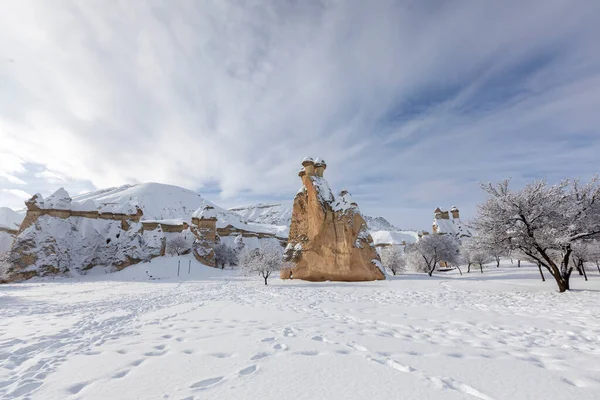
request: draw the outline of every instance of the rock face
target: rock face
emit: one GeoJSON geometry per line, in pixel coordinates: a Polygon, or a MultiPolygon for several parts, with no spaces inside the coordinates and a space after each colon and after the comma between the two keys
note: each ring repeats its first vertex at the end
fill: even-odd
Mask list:
{"type": "Polygon", "coordinates": [[[324,161],[308,158],[303,161],[303,167],[299,174],[304,185],[295,196],[288,244],[285,253],[285,261],[290,262],[292,266],[281,271],[281,276],[284,280],[289,278],[313,281],[359,281],[382,280],[386,278],[380,267],[380,261],[366,223],[359,210],[357,205],[346,191],[342,191],[336,199],[323,176],[326,165],[324,161]]]}
{"type": "Polygon", "coordinates": [[[96,266],[105,266],[117,271],[133,264],[163,255],[167,239],[175,235],[181,235],[192,240],[193,236],[185,231],[174,233],[163,232],[162,228],[145,231],[140,220],[142,213],[140,209],[131,205],[108,204],[98,208],[93,201],[73,202],[67,192],[62,188],[46,199],[37,194],[26,202],[27,213],[8,253],[8,267],[2,271],[4,281],[15,281],[28,279],[32,277],[62,274],[84,274],[88,270],[96,266]]]}

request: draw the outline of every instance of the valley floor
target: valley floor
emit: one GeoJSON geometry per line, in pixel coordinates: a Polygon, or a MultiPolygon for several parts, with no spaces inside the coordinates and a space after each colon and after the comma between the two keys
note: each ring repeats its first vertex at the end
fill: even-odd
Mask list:
{"type": "Polygon", "coordinates": [[[188,260],[182,257],[181,275],[178,279],[176,259],[164,258],[114,274],[70,279],[58,279],[0,286],[0,398],[69,399],[471,399],[600,399],[600,275],[590,270],[590,283],[573,275],[573,291],[560,295],[551,279],[541,282],[536,268],[504,265],[500,268],[488,267],[483,274],[474,271],[461,277],[453,272],[432,277],[410,274],[380,282],[356,283],[313,283],[273,279],[267,288],[260,278],[239,277],[232,271],[213,270],[193,263],[188,276],[188,260]],[[148,280],[145,270],[160,279],[148,280]]]}

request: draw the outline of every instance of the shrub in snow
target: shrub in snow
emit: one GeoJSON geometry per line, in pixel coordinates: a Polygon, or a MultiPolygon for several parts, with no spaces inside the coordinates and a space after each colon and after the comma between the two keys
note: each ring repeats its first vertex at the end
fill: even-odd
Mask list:
{"type": "Polygon", "coordinates": [[[383,266],[389,269],[392,273],[394,275],[400,274],[406,272],[406,259],[401,249],[397,246],[389,246],[381,248],[381,262],[383,266]]]}
{"type": "Polygon", "coordinates": [[[427,272],[431,277],[437,265],[441,262],[445,262],[448,264],[454,264],[458,261],[459,249],[457,240],[449,235],[437,234],[433,234],[424,236],[417,242],[407,246],[406,249],[408,259],[408,263],[414,271],[427,272]]]}
{"type": "Polygon", "coordinates": [[[245,250],[240,254],[238,262],[242,271],[248,275],[254,275],[256,274],[262,276],[266,286],[268,283],[268,278],[275,272],[279,271],[282,267],[283,253],[281,247],[273,243],[268,242],[261,245],[261,247],[250,250],[245,250]]]}
{"type": "Polygon", "coordinates": [[[526,255],[550,272],[557,283],[560,293],[570,289],[569,280],[574,267],[572,260],[573,246],[577,243],[590,242],[600,237],[600,186],[596,176],[587,184],[582,184],[577,180],[565,180],[554,186],[549,186],[546,181],[538,181],[527,185],[522,190],[514,191],[509,190],[509,181],[505,180],[496,185],[489,184],[481,186],[491,197],[479,207],[477,217],[472,225],[477,233],[476,241],[482,246],[506,253],[514,250],[526,255]]]}

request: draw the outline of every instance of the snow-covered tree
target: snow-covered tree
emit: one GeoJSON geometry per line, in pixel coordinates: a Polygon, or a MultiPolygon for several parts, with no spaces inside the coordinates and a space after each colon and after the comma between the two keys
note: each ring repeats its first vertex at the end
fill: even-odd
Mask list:
{"type": "Polygon", "coordinates": [[[431,277],[437,265],[441,262],[445,262],[452,265],[458,261],[459,249],[457,240],[449,235],[439,234],[434,234],[423,236],[420,240],[415,243],[408,245],[406,249],[409,264],[414,270],[426,272],[431,277]]]}
{"type": "Polygon", "coordinates": [[[232,265],[237,262],[237,254],[235,250],[231,247],[224,243],[218,243],[213,249],[215,253],[215,257],[217,266],[221,265],[221,269],[225,269],[224,268],[226,264],[232,265]]]}
{"type": "Polygon", "coordinates": [[[237,235],[234,240],[234,249],[236,253],[236,254],[240,254],[244,249],[245,248],[245,244],[243,240],[243,236],[240,234],[241,235],[237,235]]]}
{"type": "Polygon", "coordinates": [[[505,180],[496,185],[489,184],[481,186],[491,197],[479,206],[477,217],[472,225],[477,234],[476,239],[482,247],[492,248],[507,253],[512,250],[516,250],[528,256],[549,271],[557,283],[560,293],[569,290],[569,281],[573,268],[571,257],[574,243],[590,241],[600,236],[600,186],[596,177],[583,186],[578,180],[565,180],[554,186],[548,185],[546,181],[540,181],[529,184],[521,190],[515,191],[509,190],[509,181],[505,180]]]}
{"type": "Polygon", "coordinates": [[[396,246],[389,246],[381,249],[381,259],[383,266],[388,268],[392,273],[394,275],[402,273],[406,271],[406,259],[401,249],[396,246]]]}
{"type": "Polygon", "coordinates": [[[470,273],[471,266],[475,264],[474,260],[474,256],[476,251],[473,247],[471,238],[465,238],[461,242],[459,250],[459,262],[463,264],[467,265],[467,272],[470,273]]]}
{"type": "Polygon", "coordinates": [[[484,264],[485,264],[491,260],[491,257],[484,251],[479,250],[475,250],[473,254],[472,253],[472,258],[473,264],[478,265],[480,269],[481,273],[483,273],[483,268],[484,264]]]}
{"type": "Polygon", "coordinates": [[[257,274],[263,277],[266,286],[268,283],[268,278],[275,272],[279,271],[282,267],[283,252],[281,247],[272,242],[266,242],[261,245],[261,247],[249,250],[245,250],[240,254],[239,263],[242,271],[249,275],[257,274]]]}
{"type": "Polygon", "coordinates": [[[191,245],[182,235],[177,235],[167,240],[166,247],[166,253],[172,256],[178,255],[177,256],[187,253],[191,249],[191,245]]]}

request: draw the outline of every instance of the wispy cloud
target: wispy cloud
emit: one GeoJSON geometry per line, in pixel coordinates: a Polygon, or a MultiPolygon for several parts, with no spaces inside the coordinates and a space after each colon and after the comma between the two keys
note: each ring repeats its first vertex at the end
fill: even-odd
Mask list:
{"type": "MultiPolygon", "coordinates": [[[[516,185],[537,177],[558,178],[597,172],[600,149],[600,56],[597,49],[599,6],[596,1],[527,1],[515,6],[507,2],[377,1],[238,2],[217,0],[199,3],[158,1],[110,3],[98,1],[49,3],[38,0],[2,3],[0,17],[0,141],[1,145],[0,180],[1,188],[43,192],[60,185],[75,191],[141,181],[162,181],[211,193],[214,200],[228,206],[260,199],[292,198],[299,184],[296,174],[300,159],[308,154],[324,156],[329,162],[327,174],[333,186],[351,190],[365,212],[385,215],[401,226],[427,228],[435,205],[459,205],[466,216],[481,197],[477,182],[512,176],[516,185]]],[[[2,195],[0,203],[13,202],[2,195]]]]}

